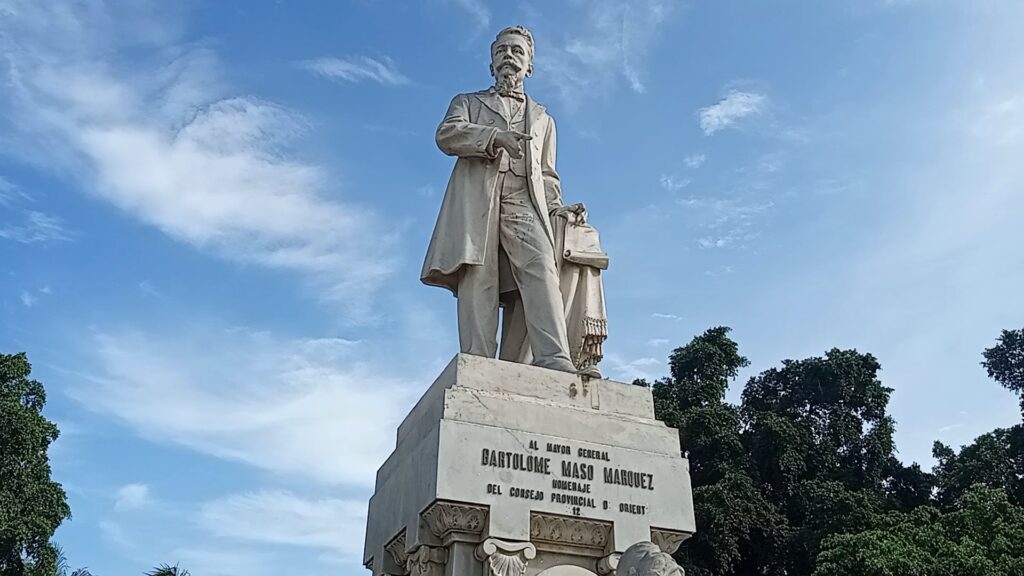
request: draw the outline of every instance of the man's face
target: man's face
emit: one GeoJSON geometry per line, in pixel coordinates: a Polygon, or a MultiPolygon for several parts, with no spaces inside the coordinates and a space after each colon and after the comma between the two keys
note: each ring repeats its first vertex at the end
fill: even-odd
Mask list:
{"type": "Polygon", "coordinates": [[[530,70],[531,64],[529,46],[525,37],[518,34],[510,34],[506,33],[499,37],[492,49],[492,72],[497,79],[506,76],[513,76],[518,80],[522,80],[530,70]]]}

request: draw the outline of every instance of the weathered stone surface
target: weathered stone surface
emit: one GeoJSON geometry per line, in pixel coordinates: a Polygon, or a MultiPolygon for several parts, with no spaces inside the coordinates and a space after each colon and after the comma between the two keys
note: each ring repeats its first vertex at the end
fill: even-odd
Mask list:
{"type": "Polygon", "coordinates": [[[510,542],[536,542],[540,549],[592,558],[594,572],[598,559],[623,550],[635,542],[654,539],[667,547],[694,530],[687,461],[679,455],[678,432],[653,419],[653,403],[648,389],[605,380],[592,380],[585,385],[579,377],[541,368],[459,354],[423,396],[400,427],[395,451],[378,472],[376,491],[371,500],[364,560],[385,557],[385,549],[404,529],[407,554],[423,545],[437,547],[456,542],[479,543],[490,537],[510,542]]]}

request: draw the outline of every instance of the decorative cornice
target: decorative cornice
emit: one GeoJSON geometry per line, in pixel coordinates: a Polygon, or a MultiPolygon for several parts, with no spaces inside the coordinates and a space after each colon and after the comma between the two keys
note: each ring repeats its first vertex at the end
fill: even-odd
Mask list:
{"type": "Polygon", "coordinates": [[[408,556],[406,567],[410,576],[441,576],[444,571],[444,567],[447,562],[447,549],[439,547],[432,547],[421,545],[413,553],[408,556]]]}
{"type": "Polygon", "coordinates": [[[488,513],[488,507],[471,505],[442,501],[437,501],[423,512],[422,517],[432,532],[436,536],[446,545],[453,540],[467,540],[478,541],[487,525],[488,513]]]}
{"type": "Polygon", "coordinates": [[[406,567],[409,556],[406,550],[406,530],[404,529],[384,546],[385,551],[389,553],[397,566],[406,567]]]}
{"type": "Polygon", "coordinates": [[[682,542],[689,538],[692,534],[685,532],[659,529],[651,527],[651,541],[663,551],[669,554],[674,554],[678,549],[682,542]]]}
{"type": "Polygon", "coordinates": [[[490,569],[490,576],[524,576],[528,561],[536,557],[536,548],[531,542],[510,542],[488,537],[475,549],[475,554],[478,560],[486,562],[490,569]]]}
{"type": "Polygon", "coordinates": [[[533,513],[530,520],[530,540],[539,543],[548,543],[588,549],[603,552],[607,547],[611,538],[612,524],[607,522],[564,516],[533,513]]]}

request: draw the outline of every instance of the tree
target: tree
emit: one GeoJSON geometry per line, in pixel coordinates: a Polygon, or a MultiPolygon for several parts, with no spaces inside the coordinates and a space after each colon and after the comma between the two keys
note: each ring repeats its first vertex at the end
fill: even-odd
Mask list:
{"type": "Polygon", "coordinates": [[[957,502],[954,510],[944,514],[932,506],[921,506],[910,512],[891,512],[879,518],[874,528],[853,534],[834,534],[824,539],[814,576],[945,576],[955,574],[978,576],[1016,576],[1024,573],[1024,510],[1010,503],[1001,489],[977,485],[967,491],[957,502]]]}
{"type": "Polygon", "coordinates": [[[1024,414],[1024,328],[1017,330],[1003,330],[997,341],[997,345],[983,351],[984,360],[982,364],[986,369],[989,376],[1006,388],[1012,391],[1020,397],[1021,410],[1024,414]]]}
{"type": "Polygon", "coordinates": [[[938,502],[945,508],[951,507],[972,485],[981,484],[1005,490],[1011,502],[1017,505],[1024,505],[1024,426],[1016,425],[1009,428],[998,428],[975,439],[973,443],[962,448],[958,454],[950,447],[938,442],[933,444],[933,455],[937,461],[935,469],[938,502]]]}
{"type": "MultiPolygon", "coordinates": [[[[57,555],[54,572],[52,576],[68,576],[69,570],[70,570],[68,561],[60,546],[55,545],[57,555]]],[[[70,572],[70,576],[93,576],[89,570],[83,567],[70,572]]]]}
{"type": "Polygon", "coordinates": [[[62,486],[51,480],[51,470],[47,454],[48,447],[59,435],[57,427],[40,414],[47,398],[42,383],[29,378],[32,368],[23,352],[15,355],[0,354],[0,576],[46,575],[55,573],[58,554],[50,540],[60,523],[71,515],[62,486]]]}
{"type": "Polygon", "coordinates": [[[837,533],[856,533],[870,528],[877,513],[900,506],[890,500],[900,483],[892,480],[896,472],[900,482],[911,482],[914,489],[899,493],[910,500],[931,488],[914,484],[925,479],[895,464],[893,435],[895,423],[886,411],[891,389],[883,386],[877,376],[881,364],[871,355],[852,350],[831,349],[822,357],[783,361],[781,368],[771,368],[748,380],[741,397],[742,440],[764,497],[784,516],[788,537],[775,561],[790,575],[808,575],[813,572],[822,539],[837,533]]]}
{"type": "Polygon", "coordinates": [[[190,576],[189,571],[180,569],[178,565],[161,564],[161,565],[155,568],[151,571],[147,572],[145,576],[190,576]]]}
{"type": "Polygon", "coordinates": [[[749,361],[739,353],[737,343],[728,337],[729,327],[715,327],[694,338],[690,343],[673,351],[670,357],[670,378],[658,380],[652,387],[657,417],[679,430],[681,446],[689,457],[696,523],[702,528],[676,553],[679,561],[690,576],[749,573],[753,565],[760,574],[772,574],[772,562],[785,538],[785,520],[763,496],[754,477],[740,437],[740,415],[737,408],[723,401],[730,382],[749,361]]]}

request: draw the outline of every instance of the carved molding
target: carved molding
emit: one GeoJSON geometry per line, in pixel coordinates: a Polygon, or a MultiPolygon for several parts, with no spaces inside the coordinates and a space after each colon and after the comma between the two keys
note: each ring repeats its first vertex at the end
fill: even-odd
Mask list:
{"type": "Polygon", "coordinates": [[[539,543],[548,543],[573,547],[590,549],[603,553],[611,540],[612,524],[607,522],[564,516],[533,513],[530,520],[530,540],[539,543]]]}
{"type": "Polygon", "coordinates": [[[420,545],[413,553],[408,556],[407,560],[406,567],[410,576],[440,576],[443,574],[445,565],[447,562],[447,551],[445,548],[420,545]]]}
{"type": "Polygon", "coordinates": [[[669,554],[674,554],[678,549],[682,542],[689,538],[692,534],[684,532],[658,529],[651,527],[651,541],[663,551],[669,554]]]}
{"type": "Polygon", "coordinates": [[[475,550],[477,559],[486,562],[490,569],[490,576],[524,576],[528,561],[536,557],[536,547],[530,542],[510,542],[488,537],[475,550]]]}
{"type": "Polygon", "coordinates": [[[404,528],[399,534],[392,539],[389,543],[385,545],[385,551],[389,553],[397,566],[406,567],[408,559],[408,554],[406,550],[406,532],[404,528]]]}
{"type": "Polygon", "coordinates": [[[371,557],[364,563],[364,567],[368,570],[373,571],[373,565],[374,559],[375,558],[371,557]]]}
{"type": "Polygon", "coordinates": [[[616,572],[621,554],[619,553],[614,553],[600,559],[597,563],[597,573],[601,576],[614,576],[616,572]]]}
{"type": "Polygon", "coordinates": [[[488,511],[487,507],[441,501],[437,501],[428,508],[422,515],[432,533],[436,536],[446,545],[455,540],[466,540],[478,542],[487,525],[488,511]]]}

